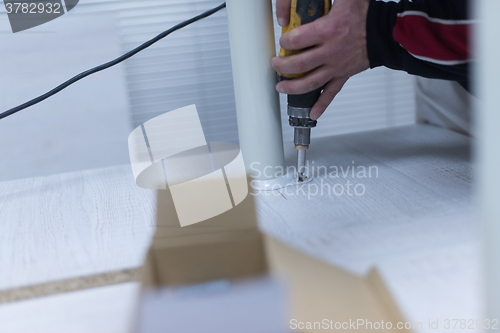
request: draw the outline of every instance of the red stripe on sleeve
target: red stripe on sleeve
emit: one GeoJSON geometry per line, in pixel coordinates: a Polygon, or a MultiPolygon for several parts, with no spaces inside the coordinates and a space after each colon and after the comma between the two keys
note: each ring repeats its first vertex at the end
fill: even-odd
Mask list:
{"type": "Polygon", "coordinates": [[[429,21],[426,17],[415,15],[406,15],[397,18],[395,26],[393,30],[393,38],[405,49],[414,56],[424,57],[440,61],[458,61],[469,60],[469,49],[468,47],[470,24],[446,24],[429,21]]]}

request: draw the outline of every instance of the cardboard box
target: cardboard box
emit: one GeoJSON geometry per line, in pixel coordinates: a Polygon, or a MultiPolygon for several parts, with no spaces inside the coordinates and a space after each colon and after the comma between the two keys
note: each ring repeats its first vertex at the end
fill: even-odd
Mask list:
{"type": "Polygon", "coordinates": [[[277,333],[286,332],[286,308],[285,293],[281,284],[269,275],[263,236],[257,227],[253,197],[249,196],[239,205],[222,214],[197,224],[180,227],[170,195],[168,191],[158,191],[158,202],[157,231],[143,267],[142,289],[137,327],[137,331],[143,333],[163,332],[192,333],[199,332],[238,333],[277,333]]]}
{"type": "Polygon", "coordinates": [[[368,323],[390,322],[394,324],[404,321],[378,273],[374,269],[366,276],[358,276],[307,255],[276,239],[262,234],[258,229],[253,198],[250,194],[241,204],[223,214],[200,223],[180,228],[171,198],[168,191],[158,191],[158,227],[143,270],[143,289],[140,304],[138,333],[164,332],[189,333],[199,332],[264,333],[346,331],[345,323],[358,322],[356,332],[393,332],[393,329],[370,329],[368,323]],[[338,324],[345,325],[339,330],[338,324]],[[329,326],[326,330],[325,319],[329,326]]]}
{"type": "Polygon", "coordinates": [[[159,286],[169,286],[199,283],[217,279],[230,279],[241,278],[264,274],[268,270],[262,235],[257,227],[253,197],[249,196],[238,206],[222,214],[202,222],[184,227],[180,227],[168,190],[158,192],[157,230],[148,256],[150,264],[147,269],[154,271],[152,282],[159,286]]]}

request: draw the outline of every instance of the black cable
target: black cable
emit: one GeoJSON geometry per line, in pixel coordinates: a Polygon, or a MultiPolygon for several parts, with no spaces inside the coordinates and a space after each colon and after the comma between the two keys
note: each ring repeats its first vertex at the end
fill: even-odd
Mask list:
{"type": "Polygon", "coordinates": [[[2,119],[40,102],[52,96],[66,88],[72,84],[88,76],[113,66],[120,63],[152,45],[167,36],[171,33],[204,18],[208,17],[226,7],[226,3],[221,4],[221,5],[188,20],[178,24],[175,26],[163,32],[155,37],[123,55],[111,61],[83,72],[66,81],[50,91],[25,103],[4,112],[0,114],[0,119],[2,119]]]}

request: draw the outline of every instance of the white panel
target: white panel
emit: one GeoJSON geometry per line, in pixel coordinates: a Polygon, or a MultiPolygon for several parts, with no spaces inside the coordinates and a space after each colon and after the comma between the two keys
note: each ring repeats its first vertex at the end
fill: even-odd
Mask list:
{"type": "Polygon", "coordinates": [[[486,312],[483,318],[499,318],[500,314],[500,217],[500,207],[499,203],[500,191],[500,173],[498,167],[500,163],[500,152],[498,145],[500,138],[500,99],[498,79],[500,75],[500,66],[498,62],[500,55],[500,45],[498,41],[498,31],[500,23],[497,14],[500,9],[500,2],[495,0],[480,0],[477,6],[477,12],[480,22],[477,36],[478,43],[476,53],[479,58],[475,89],[479,98],[477,128],[475,132],[478,136],[479,182],[480,215],[484,226],[485,246],[484,270],[486,274],[486,288],[485,292],[486,300],[486,312]]]}

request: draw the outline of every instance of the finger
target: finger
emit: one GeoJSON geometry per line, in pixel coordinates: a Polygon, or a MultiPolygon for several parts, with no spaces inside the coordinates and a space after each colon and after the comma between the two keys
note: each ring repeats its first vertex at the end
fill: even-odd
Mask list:
{"type": "Polygon", "coordinates": [[[322,65],[326,61],[326,57],[323,50],[319,47],[313,48],[294,55],[283,57],[276,57],[272,59],[272,65],[275,70],[279,73],[284,74],[296,74],[305,73],[314,69],[322,65]]]}
{"type": "Polygon", "coordinates": [[[327,17],[323,17],[313,22],[300,26],[282,35],[280,39],[280,45],[283,49],[288,50],[299,50],[313,46],[319,44],[325,40],[325,33],[327,33],[328,28],[325,26],[327,17]]]}
{"type": "Polygon", "coordinates": [[[279,25],[283,27],[287,26],[289,23],[291,7],[291,0],[277,0],[276,3],[276,14],[279,25]]]}
{"type": "Polygon", "coordinates": [[[340,91],[343,87],[345,83],[348,79],[348,77],[338,77],[340,78],[335,78],[330,81],[325,88],[322,93],[320,97],[311,110],[310,115],[311,119],[316,120],[324,113],[326,109],[335,97],[340,91]]]}
{"type": "Polygon", "coordinates": [[[321,87],[326,83],[333,77],[327,69],[326,67],[322,66],[309,73],[303,77],[297,78],[290,80],[286,80],[282,81],[278,84],[276,88],[279,92],[289,94],[303,94],[314,90],[321,87]]]}

